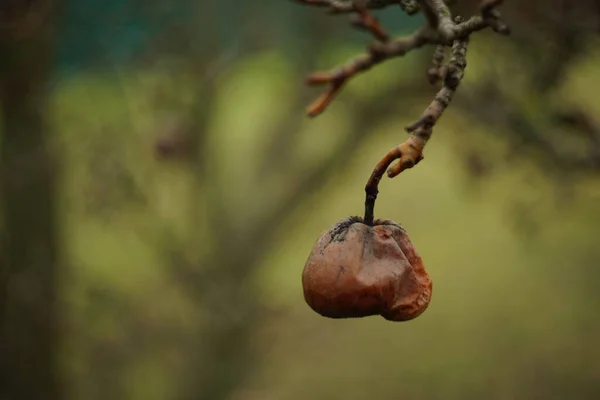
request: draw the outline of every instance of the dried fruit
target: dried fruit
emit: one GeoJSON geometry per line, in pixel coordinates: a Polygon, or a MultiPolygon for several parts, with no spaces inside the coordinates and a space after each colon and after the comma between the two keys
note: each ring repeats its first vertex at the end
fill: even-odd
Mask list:
{"type": "Polygon", "coordinates": [[[415,318],[425,311],[430,301],[432,292],[432,282],[424,267],[422,260],[412,245],[406,231],[398,223],[388,220],[376,220],[372,225],[366,224],[361,217],[349,217],[337,222],[332,228],[321,236],[314,247],[304,267],[302,278],[305,300],[312,309],[323,316],[331,318],[355,318],[377,315],[392,321],[407,321],[415,318]]]}

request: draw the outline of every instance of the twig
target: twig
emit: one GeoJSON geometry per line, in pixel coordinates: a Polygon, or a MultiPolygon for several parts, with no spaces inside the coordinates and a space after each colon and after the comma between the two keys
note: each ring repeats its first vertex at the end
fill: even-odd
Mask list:
{"type": "Polygon", "coordinates": [[[361,4],[361,7],[357,6],[356,10],[357,14],[356,18],[352,20],[353,25],[359,28],[364,29],[370,32],[375,38],[381,42],[387,42],[390,40],[390,36],[385,31],[377,19],[365,8],[364,4],[361,4]]]}
{"type": "Polygon", "coordinates": [[[496,8],[503,0],[483,0],[480,6],[480,15],[473,16],[466,21],[459,17],[453,19],[448,5],[449,1],[439,0],[392,1],[354,0],[345,2],[332,0],[298,0],[303,4],[326,7],[333,13],[350,12],[357,12],[356,26],[370,31],[378,41],[370,45],[367,52],[328,72],[314,73],[307,78],[307,85],[329,85],[328,89],[308,107],[307,114],[312,117],[322,113],[347,81],[359,73],[365,71],[390,58],[403,56],[410,51],[426,45],[437,45],[432,58],[432,65],[428,71],[429,81],[434,84],[443,78],[443,86],[418,120],[404,129],[412,135],[408,139],[388,152],[376,166],[365,187],[366,195],[364,221],[368,224],[373,224],[375,203],[378,193],[378,185],[385,171],[390,178],[396,176],[405,170],[411,168],[423,159],[423,150],[432,133],[432,129],[448,106],[463,77],[466,64],[466,53],[470,35],[488,27],[499,33],[508,34],[510,29],[500,20],[500,15],[496,8]],[[410,35],[392,40],[372,15],[368,13],[367,9],[384,7],[391,4],[399,4],[406,13],[422,11],[428,22],[410,35]],[[451,57],[447,65],[443,65],[445,57],[445,49],[447,45],[452,45],[451,57]],[[396,165],[390,165],[397,159],[396,165]]]}
{"type": "Polygon", "coordinates": [[[389,177],[394,177],[406,169],[411,168],[419,162],[423,158],[422,153],[424,147],[431,136],[433,127],[437,122],[449,104],[464,75],[464,70],[466,67],[466,55],[468,42],[468,38],[455,41],[452,50],[451,58],[444,79],[444,85],[438,92],[431,103],[425,110],[420,118],[415,122],[404,129],[413,135],[406,141],[411,143],[410,149],[417,149],[404,154],[400,153],[400,159],[398,163],[389,169],[387,173],[389,177]]]}
{"type": "Polygon", "coordinates": [[[438,45],[433,53],[431,66],[427,72],[428,79],[431,85],[436,83],[445,76],[446,72],[446,68],[443,64],[445,57],[445,52],[446,46],[442,45],[438,45]]]}
{"type": "Polygon", "coordinates": [[[468,42],[468,37],[454,42],[450,61],[444,77],[444,85],[436,95],[434,99],[416,122],[406,127],[405,131],[413,133],[407,140],[389,151],[376,166],[365,186],[366,197],[365,204],[365,223],[373,224],[375,203],[378,193],[378,185],[385,171],[390,178],[395,177],[403,171],[413,167],[423,160],[423,150],[431,136],[433,127],[439,119],[449,104],[464,75],[464,70],[466,66],[466,54],[468,42]],[[396,160],[398,160],[394,166],[389,166],[396,160]]]}
{"type": "Polygon", "coordinates": [[[452,19],[450,10],[443,0],[420,0],[421,6],[428,17],[428,20],[432,28],[437,30],[441,36],[450,42],[454,34],[454,29],[455,25],[452,19]]]}
{"type": "Polygon", "coordinates": [[[361,55],[351,60],[344,65],[337,68],[329,72],[321,72],[310,75],[305,82],[310,85],[318,85],[329,84],[329,88],[307,108],[307,112],[308,116],[315,117],[324,111],[337,93],[343,86],[347,80],[359,73],[367,70],[387,59],[405,54],[411,50],[423,46],[426,42],[424,34],[419,30],[412,35],[386,43],[374,43],[366,54],[361,55]]]}
{"type": "Polygon", "coordinates": [[[408,163],[413,162],[414,166],[424,158],[420,154],[424,144],[421,146],[416,137],[412,136],[399,146],[391,149],[378,163],[372,173],[365,187],[366,197],[365,204],[364,223],[368,225],[372,225],[374,220],[374,209],[376,200],[379,192],[378,185],[385,172],[394,161],[406,157],[404,162],[405,168],[409,168],[408,163]]]}
{"type": "Polygon", "coordinates": [[[486,24],[492,28],[495,32],[503,34],[510,34],[510,28],[500,20],[500,15],[496,8],[503,3],[503,0],[483,0],[480,6],[480,10],[483,18],[486,24]]]}
{"type": "MultiPolygon", "coordinates": [[[[293,0],[296,2],[312,6],[328,8],[328,12],[332,14],[351,13],[356,11],[355,7],[354,0],[349,1],[331,0],[293,0]]],[[[362,1],[365,9],[381,9],[392,5],[405,3],[407,1],[397,0],[366,0],[362,1]]]]}
{"type": "MultiPolygon", "coordinates": [[[[490,2],[499,3],[500,0],[487,0],[481,7],[482,15],[471,17],[468,21],[459,23],[448,21],[449,11],[443,0],[430,0],[431,4],[427,1],[421,0],[422,7],[426,6],[430,13],[437,13],[439,23],[436,30],[430,25],[432,21],[408,36],[374,43],[368,48],[368,52],[348,61],[345,65],[340,66],[328,72],[320,72],[310,75],[305,82],[310,85],[329,85],[328,89],[307,108],[307,116],[314,117],[322,113],[347,81],[358,73],[365,71],[388,59],[403,56],[410,51],[421,47],[426,44],[443,45],[452,43],[456,40],[466,37],[475,32],[491,26],[503,33],[507,33],[506,29],[501,28],[506,26],[499,21],[499,17],[490,2]]],[[[330,0],[298,0],[305,4],[334,7],[352,7],[352,11],[358,12],[354,2],[337,2],[330,0]]],[[[374,30],[383,28],[369,29],[377,36],[374,30]]]]}

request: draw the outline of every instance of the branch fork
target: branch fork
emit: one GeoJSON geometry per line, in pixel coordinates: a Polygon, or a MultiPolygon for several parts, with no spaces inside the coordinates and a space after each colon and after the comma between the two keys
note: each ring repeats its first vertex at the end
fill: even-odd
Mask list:
{"type": "Polygon", "coordinates": [[[345,84],[358,73],[363,72],[388,59],[403,56],[412,50],[428,45],[435,45],[431,65],[427,72],[428,81],[432,84],[442,83],[441,87],[419,119],[404,129],[411,135],[404,142],[390,150],[375,167],[365,187],[366,196],[365,207],[365,223],[373,224],[374,205],[378,194],[378,185],[385,172],[391,178],[416,165],[423,159],[423,150],[432,134],[433,128],[451,101],[463,77],[466,66],[466,54],[470,36],[475,32],[488,28],[500,34],[509,34],[510,30],[501,20],[497,8],[503,0],[481,0],[478,14],[466,20],[458,16],[453,17],[448,5],[451,1],[439,0],[295,0],[303,4],[327,8],[332,14],[353,13],[354,17],[351,22],[355,27],[368,31],[375,39],[366,52],[350,60],[345,64],[330,71],[314,73],[307,78],[307,85],[328,85],[328,89],[307,108],[308,116],[315,117],[324,111],[345,84]],[[409,15],[422,11],[426,18],[426,24],[410,35],[393,39],[368,10],[383,8],[391,5],[398,5],[409,15]],[[446,49],[451,46],[450,56],[447,62],[446,49]]]}

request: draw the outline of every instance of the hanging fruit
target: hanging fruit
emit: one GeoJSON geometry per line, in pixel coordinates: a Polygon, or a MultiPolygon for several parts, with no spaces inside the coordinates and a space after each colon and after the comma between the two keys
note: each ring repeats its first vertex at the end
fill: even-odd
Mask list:
{"type": "Polygon", "coordinates": [[[303,269],[302,280],[305,300],[312,309],[323,316],[331,318],[356,318],[377,315],[392,321],[407,321],[415,318],[425,311],[431,298],[432,282],[425,269],[421,258],[414,248],[406,232],[402,226],[390,220],[377,220],[371,225],[366,224],[361,217],[350,217],[339,221],[319,238],[303,269]]]}

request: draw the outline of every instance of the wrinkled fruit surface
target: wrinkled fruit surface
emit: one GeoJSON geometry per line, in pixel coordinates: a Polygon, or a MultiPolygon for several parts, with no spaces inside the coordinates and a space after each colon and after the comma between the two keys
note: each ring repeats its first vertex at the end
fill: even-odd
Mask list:
{"type": "Polygon", "coordinates": [[[388,220],[376,220],[373,226],[365,225],[360,217],[349,217],[337,222],[332,228],[321,236],[315,245],[304,267],[302,278],[305,300],[312,309],[323,316],[331,318],[354,318],[377,315],[392,321],[407,321],[415,318],[425,311],[430,301],[432,292],[432,282],[424,267],[422,260],[412,245],[406,232],[398,223],[388,220]]]}

